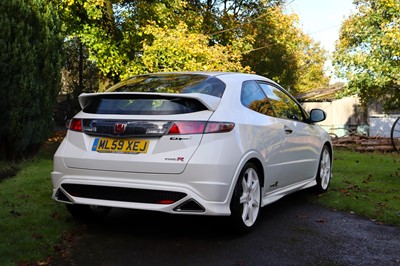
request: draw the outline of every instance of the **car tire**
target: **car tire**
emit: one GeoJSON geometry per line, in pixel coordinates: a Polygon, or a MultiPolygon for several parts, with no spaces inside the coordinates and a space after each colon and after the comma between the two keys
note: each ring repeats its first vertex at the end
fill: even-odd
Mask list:
{"type": "Polygon", "coordinates": [[[329,186],[332,175],[332,162],[331,153],[328,147],[324,146],[321,153],[318,170],[316,178],[317,185],[316,186],[316,192],[319,193],[323,193],[327,191],[329,186]]]}
{"type": "Polygon", "coordinates": [[[230,205],[231,213],[231,217],[233,225],[238,232],[243,233],[249,232],[250,230],[255,224],[259,215],[260,210],[261,206],[261,191],[260,176],[259,172],[257,168],[253,163],[250,162],[245,165],[241,171],[235,187],[235,188],[230,205]]]}
{"type": "Polygon", "coordinates": [[[84,222],[89,222],[103,218],[110,212],[111,208],[111,207],[98,206],[92,205],[70,204],[66,204],[66,207],[69,212],[76,220],[84,222]]]}

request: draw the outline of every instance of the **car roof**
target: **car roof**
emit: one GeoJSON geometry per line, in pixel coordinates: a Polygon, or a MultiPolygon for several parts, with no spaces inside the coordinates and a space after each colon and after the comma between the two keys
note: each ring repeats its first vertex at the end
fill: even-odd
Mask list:
{"type": "Polygon", "coordinates": [[[146,73],[133,76],[127,79],[128,80],[135,77],[140,76],[162,75],[200,75],[216,77],[223,76],[238,76],[256,79],[267,80],[271,82],[276,83],[275,82],[268,78],[256,74],[248,73],[233,72],[215,71],[178,71],[176,72],[164,72],[146,73]]]}
{"type": "Polygon", "coordinates": [[[265,77],[259,75],[253,74],[234,72],[212,71],[179,71],[177,72],[164,72],[148,73],[131,76],[131,77],[119,82],[108,88],[105,92],[113,91],[118,88],[130,83],[134,79],[143,76],[152,76],[185,75],[201,75],[209,77],[215,77],[221,80],[238,79],[237,81],[253,80],[262,80],[277,84],[275,82],[265,77]]]}
{"type": "Polygon", "coordinates": [[[228,76],[232,75],[235,76],[239,76],[258,79],[269,80],[273,83],[273,81],[265,77],[256,74],[248,73],[233,72],[215,71],[180,71],[176,72],[161,72],[153,73],[141,74],[144,75],[177,75],[181,74],[184,75],[190,74],[197,75],[214,76],[212,77],[224,76],[228,76]]]}

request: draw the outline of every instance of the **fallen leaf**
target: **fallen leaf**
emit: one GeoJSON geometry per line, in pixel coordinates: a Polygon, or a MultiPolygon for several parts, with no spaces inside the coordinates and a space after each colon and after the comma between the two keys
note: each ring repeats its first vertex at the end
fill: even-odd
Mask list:
{"type": "Polygon", "coordinates": [[[46,260],[42,261],[39,261],[35,264],[38,266],[45,266],[50,264],[51,262],[51,257],[47,257],[46,260]]]}

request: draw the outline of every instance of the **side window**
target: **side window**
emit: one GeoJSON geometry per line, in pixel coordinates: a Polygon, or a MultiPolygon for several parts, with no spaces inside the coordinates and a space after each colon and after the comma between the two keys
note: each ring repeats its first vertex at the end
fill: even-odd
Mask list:
{"type": "Polygon", "coordinates": [[[292,119],[302,121],[303,119],[303,113],[299,105],[290,97],[283,91],[278,88],[266,83],[259,83],[260,86],[269,99],[270,102],[275,112],[277,117],[288,119],[292,119]]]}
{"type": "Polygon", "coordinates": [[[265,115],[271,116],[275,115],[272,107],[269,101],[257,83],[253,81],[247,81],[243,83],[242,87],[241,96],[241,100],[242,104],[248,108],[265,115]]]}

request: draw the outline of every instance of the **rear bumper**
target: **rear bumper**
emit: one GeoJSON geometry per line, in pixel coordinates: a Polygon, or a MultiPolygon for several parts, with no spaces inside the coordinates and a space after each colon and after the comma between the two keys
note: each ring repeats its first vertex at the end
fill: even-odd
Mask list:
{"type": "Polygon", "coordinates": [[[183,174],[171,174],[167,175],[100,171],[77,169],[70,169],[63,167],[64,171],[60,172],[56,171],[52,172],[53,193],[52,198],[57,201],[69,204],[83,204],[114,207],[147,210],[181,214],[216,215],[226,216],[230,214],[229,204],[234,173],[231,166],[220,167],[210,166],[188,166],[183,174]],[[225,176],[220,175],[225,171],[225,176]]]}
{"type": "MultiPolygon", "coordinates": [[[[61,145],[54,157],[54,169],[52,173],[53,193],[53,199],[57,201],[72,204],[83,204],[149,210],[171,213],[184,213],[206,215],[230,215],[230,201],[236,180],[239,173],[243,154],[233,134],[229,138],[224,134],[207,134],[203,136],[202,143],[191,157],[182,171],[178,173],[159,173],[156,162],[153,167],[154,173],[150,173],[148,168],[146,173],[140,171],[140,167],[135,169],[137,171],[115,170],[127,168],[115,168],[114,162],[110,163],[114,168],[103,165],[102,169],[93,169],[93,164],[86,163],[91,160],[84,154],[78,153],[81,163],[75,168],[67,167],[65,161],[71,155],[64,151],[67,145],[61,145]],[[172,200],[162,195],[180,195],[172,200]],[[138,194],[138,197],[129,194],[138,194]],[[195,209],[189,212],[190,207],[195,209]],[[146,194],[151,194],[148,199],[146,194]]],[[[106,163],[99,159],[94,167],[106,163]]],[[[167,162],[173,166],[182,162],[167,162]]],[[[128,165],[131,162],[123,162],[128,165]]]]}

